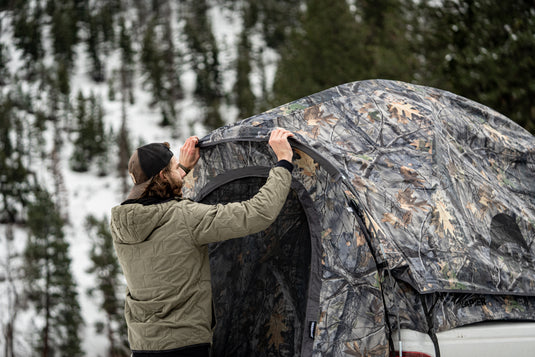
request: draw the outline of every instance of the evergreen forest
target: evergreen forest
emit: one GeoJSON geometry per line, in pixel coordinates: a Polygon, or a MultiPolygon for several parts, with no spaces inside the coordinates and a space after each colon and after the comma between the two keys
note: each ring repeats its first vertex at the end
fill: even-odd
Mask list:
{"type": "Polygon", "coordinates": [[[535,135],[535,3],[531,0],[500,1],[488,0],[69,0],[0,0],[0,356],[102,356],[117,357],[130,355],[123,316],[124,280],[113,250],[108,224],[110,205],[107,200],[86,208],[83,201],[101,191],[117,204],[131,187],[126,165],[133,149],[141,143],[157,140],[181,143],[190,135],[202,136],[211,130],[339,84],[375,78],[397,80],[445,89],[493,108],[535,135]],[[83,187],[84,181],[94,183],[99,189],[83,187]]]}

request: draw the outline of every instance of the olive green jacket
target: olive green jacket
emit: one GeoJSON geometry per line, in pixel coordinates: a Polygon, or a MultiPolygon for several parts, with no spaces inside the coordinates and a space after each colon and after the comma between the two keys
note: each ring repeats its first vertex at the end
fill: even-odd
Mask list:
{"type": "Polygon", "coordinates": [[[254,197],[247,201],[222,205],[206,205],[187,200],[171,200],[160,204],[144,205],[137,203],[125,204],[112,208],[111,229],[115,249],[127,282],[125,313],[131,350],[137,351],[159,351],[212,342],[212,303],[209,262],[207,244],[248,235],[264,230],[276,219],[287,197],[291,181],[291,173],[284,167],[275,167],[270,172],[267,182],[254,197]]]}

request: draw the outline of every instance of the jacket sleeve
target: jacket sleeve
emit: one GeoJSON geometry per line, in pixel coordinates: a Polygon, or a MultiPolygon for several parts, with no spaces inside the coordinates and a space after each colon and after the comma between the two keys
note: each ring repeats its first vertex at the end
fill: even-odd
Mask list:
{"type": "Polygon", "coordinates": [[[201,245],[241,237],[259,232],[269,227],[276,219],[286,200],[290,187],[292,175],[285,167],[275,167],[271,169],[267,180],[256,195],[247,201],[213,205],[209,205],[191,202],[186,205],[184,212],[184,219],[195,243],[201,245]]]}

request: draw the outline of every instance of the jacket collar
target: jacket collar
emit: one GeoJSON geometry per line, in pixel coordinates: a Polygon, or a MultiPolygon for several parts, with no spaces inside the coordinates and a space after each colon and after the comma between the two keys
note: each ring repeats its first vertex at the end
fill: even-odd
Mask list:
{"type": "Polygon", "coordinates": [[[158,204],[164,203],[172,200],[176,200],[179,201],[183,199],[180,197],[169,197],[165,198],[157,197],[140,197],[142,198],[132,199],[128,199],[121,203],[121,205],[132,204],[141,204],[145,206],[149,205],[158,204]]]}

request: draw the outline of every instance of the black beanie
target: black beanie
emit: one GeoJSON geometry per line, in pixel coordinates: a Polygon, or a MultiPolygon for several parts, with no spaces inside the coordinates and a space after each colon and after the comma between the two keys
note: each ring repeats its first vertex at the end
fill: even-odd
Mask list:
{"type": "Polygon", "coordinates": [[[140,166],[147,178],[151,178],[160,172],[164,168],[168,165],[173,155],[169,147],[162,143],[152,143],[139,147],[137,150],[138,157],[140,166]]]}

